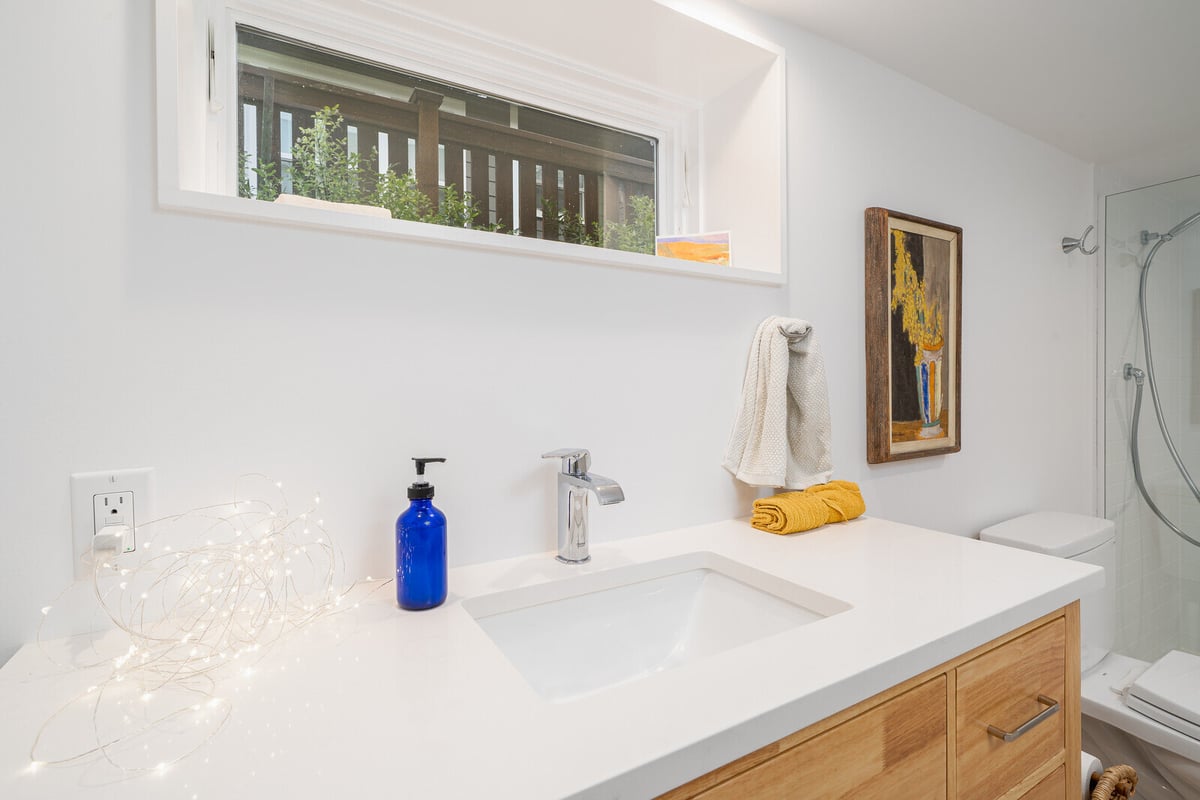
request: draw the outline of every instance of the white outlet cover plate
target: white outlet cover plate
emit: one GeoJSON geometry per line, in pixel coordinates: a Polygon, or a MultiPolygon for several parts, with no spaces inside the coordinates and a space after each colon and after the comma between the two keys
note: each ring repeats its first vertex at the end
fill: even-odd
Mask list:
{"type": "Polygon", "coordinates": [[[75,579],[88,578],[89,572],[83,557],[90,551],[95,530],[95,512],[94,499],[96,495],[132,492],[134,497],[135,518],[124,520],[133,533],[127,542],[136,544],[136,526],[154,519],[154,468],[135,468],[71,474],[72,545],[73,567],[75,579]]]}

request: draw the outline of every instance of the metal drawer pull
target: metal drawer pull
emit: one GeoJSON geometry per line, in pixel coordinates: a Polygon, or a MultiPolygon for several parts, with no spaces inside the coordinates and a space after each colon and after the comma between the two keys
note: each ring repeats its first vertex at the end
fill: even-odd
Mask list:
{"type": "Polygon", "coordinates": [[[1039,724],[1055,714],[1059,709],[1059,702],[1044,695],[1038,695],[1037,701],[1047,707],[1036,715],[1019,726],[1015,731],[1009,732],[992,725],[988,726],[987,730],[989,734],[1006,742],[1012,742],[1039,724]]]}

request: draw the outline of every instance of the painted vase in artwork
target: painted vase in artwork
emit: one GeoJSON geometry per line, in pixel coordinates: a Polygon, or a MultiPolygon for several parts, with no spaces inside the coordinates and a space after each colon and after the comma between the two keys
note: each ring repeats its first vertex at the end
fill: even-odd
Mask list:
{"type": "Polygon", "coordinates": [[[941,421],[943,389],[943,341],[939,338],[937,342],[924,342],[920,352],[920,359],[916,365],[918,399],[921,416],[921,426],[918,438],[936,438],[943,435],[941,421]]]}

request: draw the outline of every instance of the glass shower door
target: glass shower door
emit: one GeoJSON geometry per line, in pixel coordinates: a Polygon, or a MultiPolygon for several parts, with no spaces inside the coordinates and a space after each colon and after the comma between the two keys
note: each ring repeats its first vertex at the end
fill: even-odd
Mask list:
{"type": "MultiPolygon", "coordinates": [[[[1105,203],[1104,296],[1104,454],[1105,514],[1117,527],[1117,650],[1150,662],[1172,649],[1200,652],[1200,549],[1181,540],[1153,514],[1136,487],[1130,452],[1131,420],[1136,393],[1134,381],[1126,377],[1126,363],[1146,372],[1148,367],[1140,324],[1138,295],[1143,263],[1161,236],[1200,210],[1200,176],[1107,196],[1105,203]]],[[[1200,480],[1200,223],[1162,244],[1155,253],[1145,287],[1153,363],[1165,422],[1184,465],[1200,480]]],[[[1152,500],[1168,518],[1195,538],[1200,538],[1200,506],[1173,462],[1156,420],[1148,384],[1143,391],[1138,440],[1144,482],[1152,500]]]]}

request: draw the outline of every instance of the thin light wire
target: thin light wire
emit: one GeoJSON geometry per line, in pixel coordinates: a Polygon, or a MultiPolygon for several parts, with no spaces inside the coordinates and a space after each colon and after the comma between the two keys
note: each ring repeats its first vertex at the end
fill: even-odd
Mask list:
{"type": "MultiPolygon", "coordinates": [[[[72,764],[97,754],[128,775],[160,771],[188,756],[215,737],[230,718],[232,702],[218,693],[224,681],[246,673],[282,639],[352,604],[345,603],[357,584],[335,588],[342,558],[318,514],[320,495],[300,514],[291,517],[281,484],[255,473],[235,480],[233,501],[166,517],[136,527],[137,553],[92,552],[91,590],[98,607],[129,642],[121,655],[102,654],[92,642],[90,660],[77,656],[68,663],[57,661],[43,646],[43,629],[54,607],[44,609],[37,641],[51,661],[70,670],[104,667],[106,676],[54,712],[39,730],[30,748],[31,767],[72,764]],[[49,754],[52,732],[61,728],[64,739],[76,738],[79,712],[91,719],[88,746],[65,746],[65,754],[49,754]],[[146,760],[152,743],[155,749],[150,764],[146,760]]],[[[390,582],[368,580],[372,592],[390,582]]]]}

